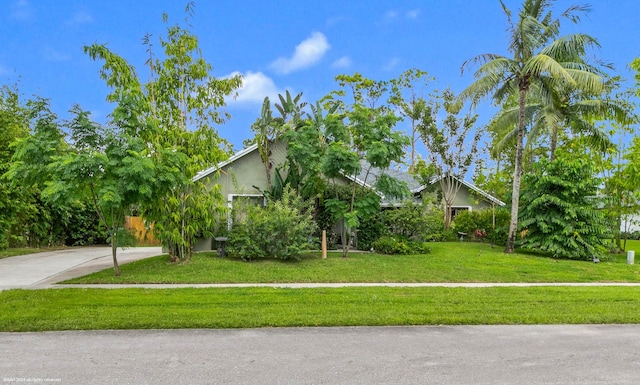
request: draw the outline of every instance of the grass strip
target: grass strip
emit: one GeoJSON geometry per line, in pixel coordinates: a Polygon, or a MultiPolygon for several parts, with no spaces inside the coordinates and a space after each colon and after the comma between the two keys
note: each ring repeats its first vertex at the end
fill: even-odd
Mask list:
{"type": "Polygon", "coordinates": [[[626,266],[624,256],[613,256],[598,264],[589,261],[559,260],[531,253],[504,254],[502,247],[492,247],[488,244],[461,242],[444,243],[431,243],[432,253],[424,255],[392,256],[367,253],[352,253],[349,258],[343,258],[337,253],[330,253],[326,260],[321,259],[318,253],[306,255],[300,262],[286,262],[275,260],[261,260],[246,262],[232,258],[217,258],[213,253],[197,253],[190,261],[180,264],[170,263],[166,255],[138,261],[121,266],[122,275],[116,278],[111,269],[68,281],[64,283],[295,283],[323,282],[330,283],[359,282],[559,282],[640,282],[640,265],[626,266]]]}
{"type": "Polygon", "coordinates": [[[43,248],[12,248],[0,250],[0,259],[23,255],[43,252],[61,250],[69,248],[65,246],[55,246],[57,247],[43,248]]]}
{"type": "Polygon", "coordinates": [[[243,328],[311,326],[449,325],[472,324],[607,324],[640,323],[640,289],[620,287],[426,288],[357,287],[352,288],[285,289],[279,288],[181,289],[76,289],[12,290],[0,292],[0,331],[39,331],[62,330],[200,328],[243,328]]]}

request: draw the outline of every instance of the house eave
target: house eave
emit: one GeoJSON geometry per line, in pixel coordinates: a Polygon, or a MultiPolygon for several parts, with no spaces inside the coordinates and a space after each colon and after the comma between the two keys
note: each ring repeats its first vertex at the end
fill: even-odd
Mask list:
{"type": "MultiPolygon", "coordinates": [[[[460,179],[454,176],[449,176],[455,179],[470,189],[481,195],[492,203],[496,204],[499,206],[505,206],[507,204],[494,197],[478,187],[471,183],[460,179]]],[[[435,178],[430,181],[429,185],[422,185],[416,188],[411,190],[411,193],[416,194],[421,192],[428,187],[440,181],[444,176],[439,177],[435,178]]]]}
{"type": "Polygon", "coordinates": [[[230,164],[256,150],[257,150],[258,146],[257,144],[254,144],[238,152],[233,155],[228,159],[219,163],[218,164],[200,172],[193,178],[194,182],[204,178],[210,175],[224,167],[230,164]]]}

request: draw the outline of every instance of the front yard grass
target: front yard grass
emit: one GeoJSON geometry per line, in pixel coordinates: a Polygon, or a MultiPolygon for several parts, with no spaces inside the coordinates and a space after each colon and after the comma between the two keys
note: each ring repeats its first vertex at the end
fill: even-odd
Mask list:
{"type": "Polygon", "coordinates": [[[558,260],[531,253],[504,254],[501,246],[492,247],[488,244],[464,242],[430,243],[432,252],[426,255],[392,256],[364,253],[351,253],[348,259],[342,258],[340,253],[330,253],[326,260],[321,259],[319,253],[308,254],[299,262],[286,262],[271,260],[261,260],[246,262],[231,258],[217,258],[214,253],[197,253],[188,263],[170,264],[166,255],[138,261],[121,266],[122,275],[116,278],[111,269],[68,281],[64,283],[292,283],[396,282],[403,283],[426,282],[640,282],[640,264],[630,266],[625,264],[625,255],[610,257],[598,264],[588,261],[558,260]]]}
{"type": "Polygon", "coordinates": [[[55,246],[57,247],[43,248],[12,248],[0,250],[0,259],[16,256],[36,253],[49,251],[62,250],[69,247],[63,246],[55,246]]]}
{"type": "Polygon", "coordinates": [[[640,323],[640,289],[625,287],[517,287],[471,288],[424,288],[353,287],[345,288],[290,289],[278,288],[168,289],[73,289],[13,290],[0,292],[0,332],[60,330],[200,328],[239,328],[317,326],[345,326],[499,324],[573,324],[640,323]]]}

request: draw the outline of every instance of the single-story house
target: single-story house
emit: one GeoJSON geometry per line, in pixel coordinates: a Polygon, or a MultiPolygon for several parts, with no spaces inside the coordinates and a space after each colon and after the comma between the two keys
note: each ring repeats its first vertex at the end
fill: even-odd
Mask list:
{"type": "MultiPolygon", "coordinates": [[[[254,200],[259,204],[266,204],[265,199],[261,191],[267,190],[268,186],[264,163],[258,150],[258,146],[254,144],[236,153],[227,160],[200,172],[194,177],[194,181],[205,180],[209,187],[218,184],[224,197],[226,197],[228,209],[232,209],[235,201],[241,198],[254,200]]],[[[461,182],[461,187],[457,194],[453,207],[454,213],[465,210],[473,211],[496,206],[504,206],[504,203],[470,183],[456,178],[461,182]]],[[[422,193],[433,185],[439,189],[439,179],[435,178],[431,180],[429,185],[422,185],[410,174],[397,170],[390,169],[383,172],[401,181],[406,183],[414,198],[418,203],[422,198],[422,193]]],[[[286,142],[278,141],[270,146],[270,158],[273,165],[270,170],[273,179],[277,166],[286,164],[287,150],[286,142]]],[[[369,187],[373,186],[377,178],[382,174],[383,170],[371,167],[364,161],[362,173],[355,177],[356,182],[369,187]]],[[[212,239],[202,239],[194,247],[195,251],[212,250],[214,245],[212,239]]],[[[381,195],[383,207],[391,207],[400,204],[381,195]]],[[[353,177],[344,177],[353,181],[353,177]]]]}
{"type": "MultiPolygon", "coordinates": [[[[439,189],[441,178],[450,178],[461,184],[452,206],[453,216],[458,212],[467,210],[472,211],[485,209],[498,206],[505,206],[506,204],[473,184],[466,181],[450,175],[432,178],[428,184],[422,184],[410,173],[398,170],[388,169],[384,173],[406,184],[416,202],[421,203],[424,190],[430,190],[439,189]]],[[[366,180],[368,185],[374,185],[377,178],[381,175],[383,171],[377,168],[370,166],[366,161],[362,161],[362,171],[357,177],[358,180],[366,180]]],[[[391,199],[382,198],[382,207],[392,207],[401,203],[391,199]]]]}

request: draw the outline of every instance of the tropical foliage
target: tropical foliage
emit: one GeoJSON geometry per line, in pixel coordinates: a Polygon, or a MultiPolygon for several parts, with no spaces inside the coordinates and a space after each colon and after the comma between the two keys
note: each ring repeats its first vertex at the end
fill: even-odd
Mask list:
{"type": "MultiPolygon", "coordinates": [[[[510,103],[516,97],[518,108],[511,210],[511,219],[505,252],[510,253],[514,252],[517,227],[525,132],[527,99],[531,91],[543,97],[546,106],[553,106],[554,85],[562,84],[569,88],[596,94],[604,89],[604,83],[599,71],[586,63],[584,56],[589,48],[598,46],[597,39],[585,34],[573,34],[560,37],[561,19],[555,17],[551,9],[554,0],[524,0],[520,13],[514,18],[511,12],[501,0],[503,10],[507,17],[511,56],[495,54],[485,54],[477,56],[463,65],[463,69],[471,64],[480,64],[479,69],[475,73],[475,82],[462,92],[461,98],[470,99],[474,105],[483,97],[491,97],[496,104],[510,103]]],[[[588,6],[571,6],[559,15],[575,23],[580,20],[580,16],[588,10],[588,6]]]]}
{"type": "MultiPolygon", "coordinates": [[[[101,76],[113,90],[108,99],[116,104],[112,124],[123,128],[126,134],[145,143],[140,155],[152,162],[153,178],[148,197],[138,202],[140,211],[146,219],[154,222],[156,235],[163,243],[173,260],[186,260],[192,255],[192,246],[197,236],[211,236],[219,213],[225,207],[222,198],[217,189],[207,189],[202,182],[194,181],[196,173],[228,157],[229,144],[218,135],[214,125],[222,124],[226,115],[217,110],[225,104],[224,99],[240,86],[241,80],[238,76],[220,80],[211,75],[212,66],[202,58],[197,37],[178,25],[167,27],[167,37],[159,39],[164,55],[162,59],[155,56],[149,36],[145,39],[150,57],[147,63],[150,70],[150,80],[145,83],[140,80],[133,66],[103,45],[95,44],[85,47],[85,51],[92,59],[104,61],[101,76]]],[[[192,13],[192,7],[187,7],[187,13],[192,13]]]]}
{"type": "Polygon", "coordinates": [[[474,125],[478,116],[467,114],[459,118],[461,107],[457,102],[455,95],[447,88],[444,92],[438,93],[421,118],[417,128],[424,144],[428,151],[427,158],[435,172],[430,178],[436,178],[441,189],[444,203],[444,224],[446,230],[451,226],[453,204],[462,185],[462,181],[476,160],[478,152],[478,143],[483,131],[474,125]],[[436,117],[443,112],[444,116],[441,120],[436,117]]]}
{"type": "Polygon", "coordinates": [[[124,217],[134,209],[151,222],[173,262],[189,259],[196,240],[229,231],[232,251],[244,259],[265,258],[297,259],[310,245],[309,237],[329,229],[331,244],[340,240],[345,258],[351,246],[395,253],[416,252],[424,241],[455,239],[457,231],[469,234],[466,239],[505,244],[505,252],[513,253],[516,245],[564,258],[588,259],[602,254],[609,245],[602,240],[611,236],[623,250],[621,225],[640,211],[640,142],[635,136],[634,98],[640,95],[640,57],[631,63],[638,83],[634,90],[620,90],[621,80],[608,65],[589,59],[591,49],[600,46],[594,37],[580,33],[560,35],[564,20],[577,24],[590,7],[575,4],[556,14],[556,0],[523,0],[517,15],[500,1],[507,20],[508,54],[481,54],[463,64],[464,71],[474,67],[474,82],[457,96],[450,90],[429,90],[433,79],[424,71],[413,67],[390,81],[369,79],[358,73],[336,76],[337,88],[321,99],[307,103],[300,94],[283,93],[272,100],[265,98],[246,144],[257,145],[268,184],[260,187],[268,203],[267,208],[237,205],[231,229],[221,230],[227,206],[217,185],[207,186],[197,173],[229,158],[232,145],[216,131],[230,116],[221,109],[242,83],[241,77],[215,78],[212,67],[202,56],[197,38],[190,30],[193,2],[187,6],[186,26],[170,25],[156,42],[149,33],[142,41],[149,59],[140,70],[102,44],[84,46],[85,54],[101,63],[100,75],[111,89],[107,99],[115,106],[106,124],[98,124],[79,106],[72,107],[69,121],[59,119],[44,97],[23,102],[16,87],[0,87],[0,248],[110,242],[117,275],[116,248],[127,233],[123,232],[124,217]],[[453,220],[451,208],[463,181],[473,172],[473,181],[487,192],[510,203],[510,213],[498,208],[462,213],[453,220]],[[439,178],[439,198],[422,204],[400,204],[410,195],[406,184],[390,177],[390,169],[407,170],[426,185],[439,178]],[[485,127],[478,127],[474,112],[461,113],[465,101],[474,106],[488,96],[499,109],[485,127]],[[287,145],[287,162],[275,165],[273,147],[280,140],[287,145]],[[394,208],[380,207],[383,199],[394,208]]]}
{"type": "Polygon", "coordinates": [[[534,167],[534,172],[525,176],[525,188],[522,193],[523,209],[521,213],[519,230],[522,231],[523,237],[520,241],[522,247],[550,253],[554,257],[588,260],[605,254],[610,243],[609,225],[603,213],[599,208],[596,194],[600,181],[594,175],[593,165],[583,156],[573,153],[563,153],[552,161],[541,159],[534,167]]]}
{"type": "Polygon", "coordinates": [[[233,224],[229,236],[229,252],[247,261],[256,258],[269,258],[287,260],[293,259],[299,260],[302,254],[311,248],[310,234],[314,233],[316,225],[311,214],[311,204],[304,201],[290,188],[285,188],[282,198],[278,200],[271,200],[266,207],[247,203],[234,206],[233,224]]]}

